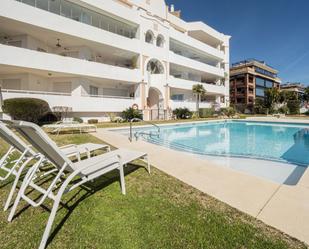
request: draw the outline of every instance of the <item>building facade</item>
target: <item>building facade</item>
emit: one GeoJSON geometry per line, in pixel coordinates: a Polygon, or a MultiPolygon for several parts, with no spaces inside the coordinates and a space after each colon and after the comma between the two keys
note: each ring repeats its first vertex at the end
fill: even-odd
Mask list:
{"type": "Polygon", "coordinates": [[[241,61],[233,64],[230,70],[230,98],[231,104],[241,111],[246,112],[252,112],[254,104],[257,98],[264,99],[265,95],[265,90],[271,88],[280,88],[281,80],[277,77],[278,71],[268,65],[264,62],[253,59],[248,59],[250,60],[241,61]]]}
{"type": "Polygon", "coordinates": [[[294,93],[298,96],[299,99],[303,99],[303,97],[305,90],[305,85],[302,83],[295,83],[289,82],[284,84],[283,85],[282,83],[280,87],[281,91],[293,92],[294,93]]]}
{"type": "Polygon", "coordinates": [[[97,118],[101,121],[108,119],[109,114],[118,113],[129,107],[134,106],[143,111],[145,120],[168,118],[169,112],[178,107],[187,107],[193,111],[195,107],[195,98],[192,93],[192,86],[198,83],[203,84],[208,93],[200,107],[209,107],[219,104],[224,107],[229,105],[229,37],[200,22],[186,22],[180,18],[180,12],[166,6],[163,0],[8,0],[2,0],[0,11],[0,80],[3,98],[30,97],[46,100],[52,108],[66,107],[70,111],[69,115],[80,117],[84,119],[97,118]]]}

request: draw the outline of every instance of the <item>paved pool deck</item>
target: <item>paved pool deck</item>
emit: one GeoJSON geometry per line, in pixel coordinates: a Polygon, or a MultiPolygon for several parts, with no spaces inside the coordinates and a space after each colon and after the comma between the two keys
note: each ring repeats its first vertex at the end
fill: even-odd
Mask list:
{"type": "MultiPolygon", "coordinates": [[[[160,170],[224,202],[237,209],[261,220],[267,224],[276,228],[308,244],[309,244],[309,170],[306,170],[299,182],[294,186],[290,186],[276,183],[228,168],[221,167],[213,162],[185,153],[145,142],[140,140],[130,143],[127,137],[119,133],[114,132],[109,129],[99,129],[95,136],[118,148],[125,148],[143,151],[148,153],[151,164],[160,170]]],[[[252,118],[249,120],[263,121],[294,122],[309,123],[309,120],[305,122],[300,120],[265,118],[252,118]]]]}

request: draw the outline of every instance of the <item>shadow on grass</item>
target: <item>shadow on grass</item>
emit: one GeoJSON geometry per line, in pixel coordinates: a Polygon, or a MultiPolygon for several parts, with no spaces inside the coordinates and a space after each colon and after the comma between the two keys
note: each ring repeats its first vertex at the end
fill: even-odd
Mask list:
{"type": "MultiPolygon", "coordinates": [[[[64,208],[68,210],[68,211],[58,224],[56,226],[50,235],[48,239],[46,247],[51,243],[75,209],[81,202],[90,197],[94,194],[106,187],[110,185],[116,181],[119,181],[119,176],[118,171],[114,171],[110,173],[102,176],[98,178],[93,182],[89,182],[81,186],[78,191],[65,202],[66,203],[61,202],[61,207],[57,210],[59,211],[64,208]],[[80,195],[84,190],[84,194],[80,195]]],[[[135,164],[129,164],[125,169],[125,175],[132,173],[139,169],[145,167],[135,164]]],[[[40,206],[46,211],[51,212],[51,209],[44,205],[40,206]]],[[[120,188],[118,193],[121,194],[120,188]]]]}

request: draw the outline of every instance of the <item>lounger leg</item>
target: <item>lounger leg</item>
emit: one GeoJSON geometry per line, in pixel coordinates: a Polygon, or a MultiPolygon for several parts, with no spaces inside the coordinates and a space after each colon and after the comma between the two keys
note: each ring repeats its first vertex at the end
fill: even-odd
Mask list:
{"type": "Polygon", "coordinates": [[[149,175],[151,173],[150,166],[149,158],[147,154],[146,158],[147,162],[147,168],[149,175]]]}
{"type": "Polygon", "coordinates": [[[123,165],[121,165],[119,169],[120,176],[121,190],[123,195],[126,195],[125,181],[124,176],[124,172],[123,165]]]}
{"type": "Polygon", "coordinates": [[[26,185],[27,179],[24,179],[23,183],[20,189],[16,198],[13,206],[9,215],[8,220],[10,222],[11,222],[14,216],[18,205],[21,199],[22,195],[23,191],[24,192],[27,185],[27,183],[26,185]]]}
{"type": "Polygon", "coordinates": [[[43,158],[41,158],[36,164],[29,169],[24,179],[20,189],[14,203],[13,208],[12,208],[8,218],[8,221],[11,222],[13,218],[16,211],[18,205],[22,197],[22,196],[26,189],[29,184],[30,180],[31,182],[32,173],[35,172],[42,162],[43,160],[43,158]]]}
{"type": "Polygon", "coordinates": [[[13,185],[11,189],[8,197],[4,207],[4,211],[8,210],[10,204],[14,193],[19,180],[22,173],[27,164],[33,159],[31,158],[30,158],[26,160],[19,169],[15,177],[15,179],[13,185]]]}
{"type": "Polygon", "coordinates": [[[57,212],[62,196],[67,186],[70,182],[76,175],[73,174],[73,176],[69,177],[63,184],[59,190],[55,199],[54,202],[46,227],[40,244],[39,249],[45,249],[48,238],[57,212]]]}
{"type": "Polygon", "coordinates": [[[45,249],[48,238],[51,230],[52,226],[53,223],[58,209],[61,198],[62,194],[61,195],[61,196],[57,195],[57,199],[55,201],[50,215],[48,221],[43,235],[41,241],[39,248],[40,249],[45,249]]]}

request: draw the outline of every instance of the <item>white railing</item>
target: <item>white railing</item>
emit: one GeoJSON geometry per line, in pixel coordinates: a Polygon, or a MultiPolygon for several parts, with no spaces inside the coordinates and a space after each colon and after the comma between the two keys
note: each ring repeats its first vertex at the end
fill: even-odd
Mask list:
{"type": "Polygon", "coordinates": [[[169,51],[169,55],[170,63],[173,64],[179,65],[184,67],[189,68],[202,72],[206,72],[209,74],[223,78],[224,76],[224,70],[214,66],[206,64],[190,58],[184,57],[186,56],[179,55],[173,52],[174,51],[169,51]]]}
{"type": "Polygon", "coordinates": [[[102,29],[115,34],[123,36],[131,39],[136,37],[136,28],[128,25],[127,23],[118,21],[102,14],[91,10],[79,5],[66,0],[62,0],[55,2],[52,10],[50,5],[50,1],[46,0],[34,0],[31,4],[29,1],[21,0],[15,0],[26,4],[49,12],[55,14],[77,21],[98,28],[102,29]],[[93,16],[99,19],[94,22],[93,16]],[[73,9],[80,13],[73,13],[73,9]]]}
{"type": "MultiPolygon", "coordinates": [[[[178,100],[172,100],[170,101],[171,107],[172,109],[181,108],[187,108],[191,111],[195,111],[196,109],[196,101],[191,100],[193,99],[189,99],[187,100],[180,101],[178,100]]],[[[200,102],[199,107],[202,108],[210,108],[212,107],[214,103],[212,102],[200,102]]]]}
{"type": "Polygon", "coordinates": [[[66,57],[48,53],[44,53],[33,50],[0,44],[0,64],[25,68],[32,68],[37,70],[41,70],[53,72],[63,73],[85,77],[91,77],[118,80],[128,82],[139,82],[141,77],[139,69],[132,69],[100,63],[83,60],[70,57],[66,57]]]}
{"type": "Polygon", "coordinates": [[[54,95],[67,96],[71,96],[71,93],[57,92],[40,91],[27,90],[23,90],[7,89],[1,89],[1,92],[6,93],[16,93],[31,94],[48,95],[54,95]]]}
{"type": "Polygon", "coordinates": [[[81,94],[82,97],[86,97],[101,98],[107,98],[122,99],[135,99],[132,97],[123,96],[119,96],[103,95],[97,95],[85,94],[81,94]]]}
{"type": "Polygon", "coordinates": [[[213,84],[201,82],[194,81],[180,78],[177,78],[173,76],[170,76],[168,80],[168,83],[170,87],[175,88],[190,90],[192,90],[192,87],[197,84],[202,84],[208,93],[210,93],[218,95],[225,95],[225,93],[227,89],[225,86],[217,84],[213,84]]]}
{"type": "Polygon", "coordinates": [[[58,106],[66,106],[72,108],[72,112],[85,112],[89,113],[94,112],[120,112],[131,106],[135,103],[135,98],[130,98],[115,96],[93,97],[77,95],[73,95],[65,93],[38,91],[17,90],[3,89],[2,92],[2,96],[4,100],[14,98],[29,98],[33,97],[44,100],[48,103],[51,108],[58,106]]]}

